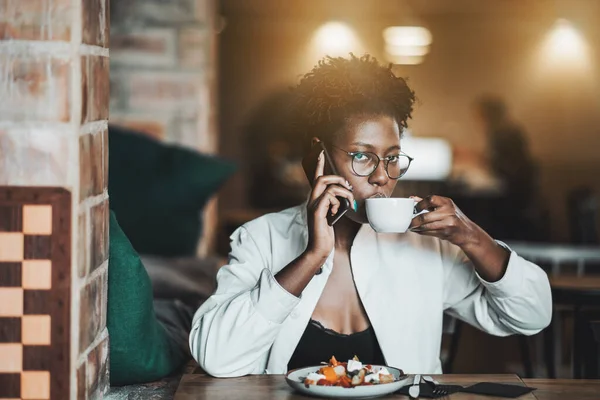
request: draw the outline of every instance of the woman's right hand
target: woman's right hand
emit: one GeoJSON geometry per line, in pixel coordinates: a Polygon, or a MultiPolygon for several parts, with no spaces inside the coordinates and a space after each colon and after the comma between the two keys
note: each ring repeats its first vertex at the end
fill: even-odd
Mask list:
{"type": "Polygon", "coordinates": [[[340,206],[340,202],[335,196],[340,196],[348,199],[353,208],[355,203],[351,185],[340,176],[332,175],[324,175],[325,156],[322,151],[318,159],[311,195],[307,205],[308,227],[308,233],[309,237],[308,241],[307,252],[319,257],[324,258],[328,257],[334,246],[334,230],[332,226],[329,226],[326,218],[328,213],[336,214],[340,206]]]}

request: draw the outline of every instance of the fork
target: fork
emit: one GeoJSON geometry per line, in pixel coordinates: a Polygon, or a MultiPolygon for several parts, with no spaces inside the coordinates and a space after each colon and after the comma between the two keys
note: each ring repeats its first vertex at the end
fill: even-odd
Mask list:
{"type": "Polygon", "coordinates": [[[446,396],[450,394],[449,390],[443,386],[437,386],[432,390],[433,395],[438,396],[446,396]]]}
{"type": "Polygon", "coordinates": [[[427,383],[429,384],[432,389],[432,393],[436,396],[446,396],[452,393],[454,393],[455,389],[452,385],[442,385],[437,381],[430,376],[422,376],[423,380],[427,383]]]}

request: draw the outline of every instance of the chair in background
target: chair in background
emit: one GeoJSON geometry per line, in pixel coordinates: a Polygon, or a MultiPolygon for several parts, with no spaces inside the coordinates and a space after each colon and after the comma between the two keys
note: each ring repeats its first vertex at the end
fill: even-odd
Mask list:
{"type": "Polygon", "coordinates": [[[586,353],[589,355],[588,361],[586,364],[591,370],[589,374],[591,378],[597,379],[600,378],[600,320],[591,320],[589,327],[591,331],[592,343],[590,347],[590,351],[586,353]]]}
{"type": "Polygon", "coordinates": [[[593,310],[589,312],[584,312],[585,319],[581,319],[583,323],[580,335],[580,340],[584,349],[582,360],[582,378],[587,379],[600,379],[600,310],[593,310]]]}
{"type": "MultiPolygon", "coordinates": [[[[449,374],[453,373],[454,362],[458,351],[458,346],[460,339],[464,322],[445,314],[444,317],[443,333],[450,336],[450,341],[446,358],[443,362],[443,371],[445,374],[449,374]]],[[[530,354],[529,345],[527,341],[527,337],[521,335],[518,337],[519,343],[519,348],[521,355],[524,371],[524,378],[533,378],[533,367],[530,354]]]]}

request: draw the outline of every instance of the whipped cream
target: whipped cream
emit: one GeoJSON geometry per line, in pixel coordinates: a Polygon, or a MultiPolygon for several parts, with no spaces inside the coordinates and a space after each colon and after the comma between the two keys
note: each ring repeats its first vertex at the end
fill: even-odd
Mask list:
{"type": "Polygon", "coordinates": [[[365,376],[365,382],[370,383],[380,383],[380,375],[391,375],[389,371],[384,367],[380,367],[377,371],[373,372],[370,373],[365,376]]]}
{"type": "Polygon", "coordinates": [[[352,360],[348,360],[347,367],[347,371],[350,372],[357,371],[363,368],[363,366],[361,362],[360,361],[356,361],[351,359],[352,360]]]}
{"type": "Polygon", "coordinates": [[[316,384],[319,380],[324,379],[326,379],[326,376],[318,373],[312,372],[310,373],[309,373],[305,380],[306,383],[311,384],[316,384]]]}

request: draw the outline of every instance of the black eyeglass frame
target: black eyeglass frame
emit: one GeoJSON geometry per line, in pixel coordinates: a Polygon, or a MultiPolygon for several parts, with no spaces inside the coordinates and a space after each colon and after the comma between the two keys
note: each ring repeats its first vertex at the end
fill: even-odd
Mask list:
{"type": "Polygon", "coordinates": [[[352,162],[352,169],[354,173],[358,176],[365,177],[371,176],[377,169],[381,161],[384,161],[384,168],[388,177],[391,179],[398,180],[404,176],[408,170],[414,158],[403,152],[400,152],[400,154],[383,158],[379,157],[376,153],[365,151],[359,151],[351,152],[339,147],[330,144],[329,147],[339,150],[345,153],[349,156],[352,157],[352,161],[354,161],[354,157],[358,154],[369,154],[375,156],[377,162],[371,173],[367,174],[360,174],[355,170],[354,166],[354,162],[352,162]],[[399,156],[403,156],[409,159],[408,165],[402,174],[398,177],[391,177],[388,169],[388,165],[392,157],[397,157],[399,156]]]}

